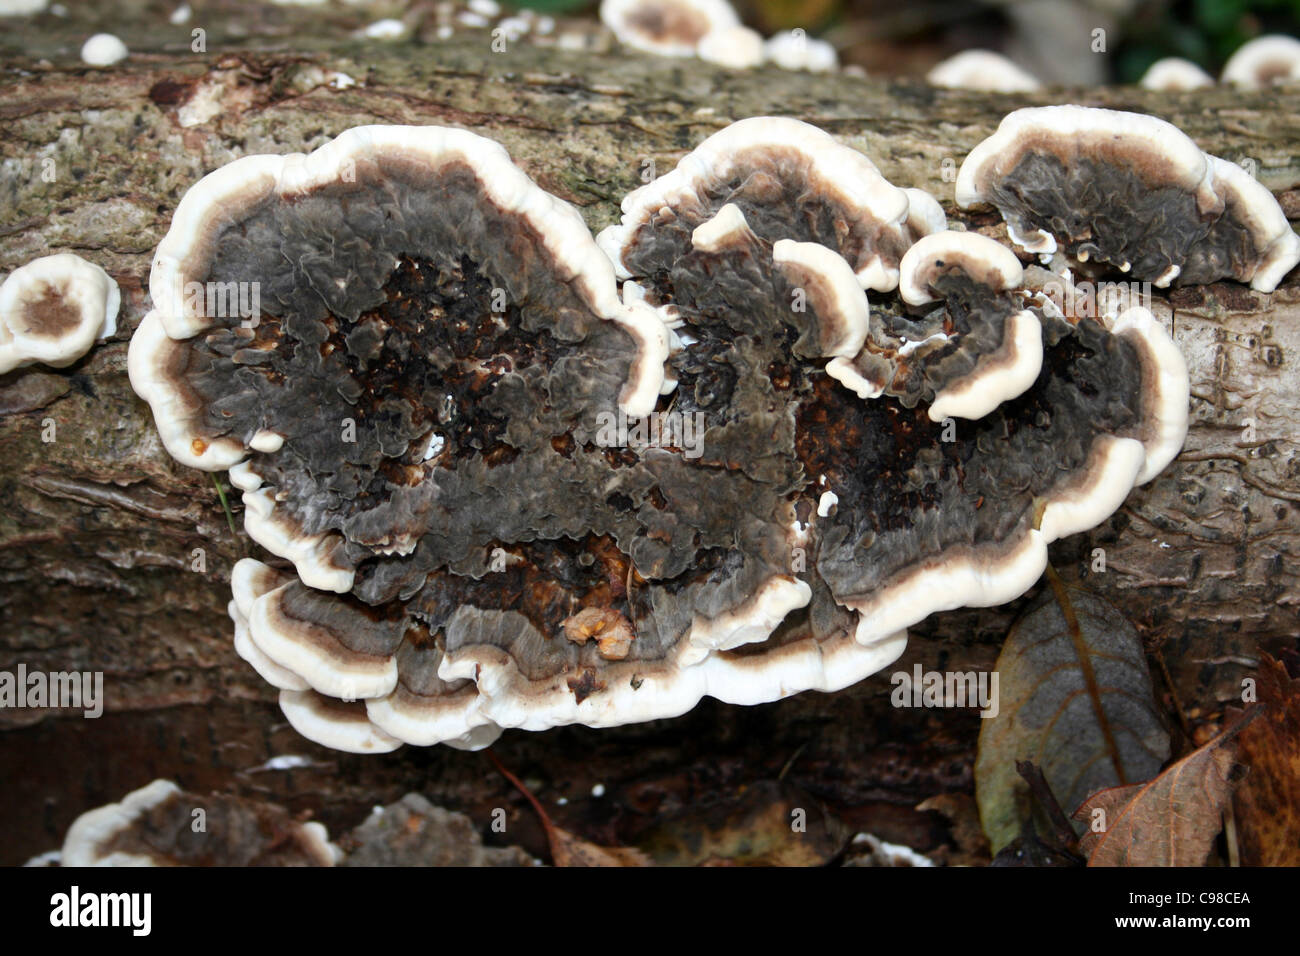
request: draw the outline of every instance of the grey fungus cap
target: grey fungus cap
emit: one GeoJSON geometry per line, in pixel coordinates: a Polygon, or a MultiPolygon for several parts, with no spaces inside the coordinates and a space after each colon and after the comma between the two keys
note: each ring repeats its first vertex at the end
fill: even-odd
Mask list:
{"type": "Polygon", "coordinates": [[[1203,284],[1230,277],[1259,291],[1271,292],[1300,259],[1300,242],[1273,195],[1236,164],[1205,154],[1175,126],[1148,115],[1068,105],[1021,109],[1005,116],[995,133],[970,151],[957,174],[956,201],[963,208],[987,201],[1000,210],[1012,240],[1028,252],[1049,255],[1060,249],[1082,270],[1101,269],[1164,288],[1172,284],[1203,284]]]}

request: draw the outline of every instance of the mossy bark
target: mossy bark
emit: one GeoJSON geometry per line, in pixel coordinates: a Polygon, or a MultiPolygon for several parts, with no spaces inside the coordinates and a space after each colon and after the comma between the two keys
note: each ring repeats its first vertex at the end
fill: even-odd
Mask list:
{"type": "MultiPolygon", "coordinates": [[[[1012,97],[940,92],[915,83],[763,70],[740,73],[611,51],[598,34],[584,53],[519,43],[494,53],[488,31],[468,31],[439,44],[420,20],[410,40],[386,44],[297,40],[306,17],[340,34],[378,15],[222,3],[206,22],[169,26],[158,4],[131,5],[110,23],[136,53],[111,69],[85,68],[74,56],[93,25],[44,17],[0,43],[0,271],[53,252],[72,251],[107,268],[124,293],[118,333],[68,370],[22,369],[0,378],[0,669],[103,670],[108,709],[102,718],[0,709],[1,864],[56,845],[73,816],[163,775],[191,790],[222,789],[278,800],[342,828],[411,788],[486,825],[493,807],[509,808],[508,840],[542,852],[530,812],[481,755],[436,748],[364,758],[332,753],[302,740],[283,722],[270,689],[234,654],[227,611],[230,566],[254,547],[228,527],[211,476],[177,466],[161,449],[147,407],[131,392],[125,369],[128,338],[148,306],[149,259],[186,187],[240,154],[310,150],[348,127],[369,123],[457,124],[500,141],[541,186],[577,205],[594,231],[617,219],[619,199],[651,169],[661,173],[708,134],[742,117],[777,112],[813,122],[869,154],[892,182],[929,189],[965,224],[1004,237],[995,215],[953,210],[951,178],[964,155],[1013,107],[1066,101],[1152,112],[1180,126],[1210,153],[1250,161],[1290,214],[1300,213],[1300,114],[1272,97],[1218,89],[1174,96],[1111,88],[1012,97]],[[260,769],[269,756],[290,753],[310,758],[294,770],[260,769]],[[193,28],[204,27],[207,53],[190,51],[193,28]]],[[[1260,652],[1294,644],[1300,589],[1300,464],[1295,436],[1300,417],[1300,277],[1266,297],[1229,283],[1159,295],[1155,310],[1171,327],[1191,366],[1193,425],[1183,455],[1099,529],[1057,544],[1051,556],[1064,577],[1098,590],[1132,618],[1148,643],[1171,724],[1214,718],[1252,672],[1260,652]],[[1105,549],[1105,573],[1093,572],[1096,548],[1105,549]]],[[[891,709],[887,673],[836,695],[808,694],[753,709],[706,703],[680,719],[618,729],[506,733],[495,752],[537,789],[564,825],[606,843],[624,842],[653,821],[782,771],[854,825],[926,850],[943,836],[914,804],[939,792],[969,790],[979,720],[973,711],[891,709]]],[[[1023,600],[1002,608],[937,615],[918,628],[896,669],[988,669],[1023,600]]]]}

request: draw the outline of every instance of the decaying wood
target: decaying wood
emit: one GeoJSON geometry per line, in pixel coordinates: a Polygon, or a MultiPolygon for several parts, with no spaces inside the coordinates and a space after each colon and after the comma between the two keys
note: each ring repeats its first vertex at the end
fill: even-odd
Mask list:
{"type": "MultiPolygon", "coordinates": [[[[767,113],[793,114],[867,152],[893,183],[926,187],[969,226],[1006,238],[993,213],[956,214],[950,181],[964,154],[1012,107],[1068,101],[1151,112],[1176,123],[1208,151],[1235,160],[1248,158],[1291,215],[1300,214],[1300,114],[1284,101],[1219,89],[1171,96],[1117,88],[1011,97],[939,92],[916,84],[766,70],[734,74],[704,64],[516,45],[494,54],[488,32],[466,33],[445,43],[349,44],[334,52],[295,41],[293,16],[321,15],[270,7],[261,39],[237,40],[219,17],[209,25],[207,54],[189,53],[190,25],[117,28],[137,54],[105,71],[76,64],[77,31],[56,23],[23,44],[7,37],[0,83],[0,272],[50,252],[73,251],[107,268],[123,289],[119,332],[69,370],[19,369],[0,380],[0,668],[104,671],[108,712],[100,719],[0,709],[0,818],[6,821],[0,864],[56,845],[73,816],[163,775],[191,790],[226,789],[278,800],[341,828],[412,788],[483,823],[496,805],[510,808],[511,840],[543,853],[540,831],[512,788],[478,755],[437,748],[364,758],[332,753],[302,740],[282,721],[271,690],[234,654],[227,611],[230,566],[254,546],[228,528],[210,476],[178,466],[162,451],[146,406],[131,392],[125,370],[128,337],[146,309],[150,257],[182,192],[205,173],[243,153],[307,151],[349,127],[366,123],[458,124],[500,141],[540,185],[578,206],[594,231],[616,220],[619,200],[652,165],[661,174],[704,137],[737,118],[767,113]],[[258,769],[276,753],[308,757],[294,770],[258,769]],[[340,72],[358,84],[336,89],[340,72]]],[[[1121,606],[1168,669],[1156,686],[1187,718],[1210,715],[1236,696],[1260,653],[1293,642],[1300,591],[1300,460],[1295,436],[1300,417],[1300,276],[1267,297],[1230,282],[1158,295],[1155,312],[1171,324],[1191,367],[1193,424],[1183,456],[1099,529],[1055,545],[1051,557],[1065,579],[1084,582],[1121,606]],[[1092,572],[1094,548],[1105,549],[1106,572],[1092,572]]],[[[543,799],[572,798],[554,811],[558,823],[603,844],[620,844],[649,822],[781,772],[828,802],[848,821],[923,849],[934,839],[931,818],[910,808],[933,794],[969,788],[979,719],[973,711],[892,710],[887,672],[837,695],[808,694],[754,709],[706,703],[680,719],[605,731],[570,727],[543,734],[507,733],[495,750],[543,799]]],[[[919,627],[897,668],[988,669],[1022,601],[1003,608],[938,615],[919,627]]]]}

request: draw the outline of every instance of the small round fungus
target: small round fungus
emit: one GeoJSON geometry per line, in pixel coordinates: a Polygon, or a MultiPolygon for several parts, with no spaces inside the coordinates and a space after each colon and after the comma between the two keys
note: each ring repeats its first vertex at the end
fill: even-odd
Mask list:
{"type": "Polygon", "coordinates": [[[49,0],[0,0],[0,17],[7,17],[28,16],[43,12],[49,6],[49,0]]]}
{"type": "Polygon", "coordinates": [[[1269,293],[1300,259],[1300,241],[1271,193],[1236,165],[1207,155],[1173,125],[1147,115],[1073,106],[1055,106],[1017,110],[1005,116],[995,133],[971,150],[957,173],[956,200],[963,208],[990,201],[1001,213],[1013,241],[1028,251],[1046,255],[1062,249],[1083,272],[1116,271],[1163,288],[1172,284],[1203,284],[1230,277],[1260,291],[1269,293]]]}
{"type": "Polygon", "coordinates": [[[1139,85],[1145,89],[1168,92],[1179,92],[1195,90],[1215,86],[1215,80],[1199,66],[1188,60],[1175,57],[1169,57],[1157,61],[1150,66],[1139,81],[1139,85]]]}
{"type": "Polygon", "coordinates": [[[699,43],[697,53],[702,60],[734,69],[746,69],[761,65],[765,58],[763,38],[755,31],[740,24],[715,30],[706,35],[699,43]]]}
{"type": "Polygon", "coordinates": [[[1221,75],[1221,82],[1250,90],[1266,89],[1275,85],[1300,83],[1300,40],[1286,35],[1266,35],[1247,42],[1232,55],[1225,65],[1221,75]]]}
{"type": "Polygon", "coordinates": [[[946,59],[933,67],[926,75],[926,81],[933,86],[957,89],[1006,93],[1031,92],[1041,89],[1042,85],[1037,79],[1002,54],[986,50],[973,49],[961,52],[946,59]]]}
{"type": "Polygon", "coordinates": [[[826,41],[809,37],[802,28],[777,33],[765,42],[765,54],[767,59],[784,69],[814,72],[830,72],[838,69],[838,56],[833,46],[826,41]]]}
{"type": "Polygon", "coordinates": [[[612,30],[620,42],[629,47],[658,55],[684,57],[695,56],[701,42],[711,34],[741,26],[739,19],[727,0],[601,0],[600,15],[602,22],[612,30]]]}
{"type": "Polygon", "coordinates": [[[114,334],[120,302],[120,291],[115,281],[100,267],[71,254],[59,254],[34,260],[11,273],[0,287],[0,373],[25,365],[38,362],[56,367],[65,367],[85,355],[95,341],[114,334]]]}
{"type": "Polygon", "coordinates": [[[105,33],[92,35],[83,45],[80,53],[82,61],[92,66],[110,66],[128,57],[128,50],[123,41],[114,35],[105,33]]]}
{"type": "Polygon", "coordinates": [[[407,34],[407,27],[400,19],[386,18],[368,24],[362,31],[364,36],[371,39],[397,39],[407,34]]]}

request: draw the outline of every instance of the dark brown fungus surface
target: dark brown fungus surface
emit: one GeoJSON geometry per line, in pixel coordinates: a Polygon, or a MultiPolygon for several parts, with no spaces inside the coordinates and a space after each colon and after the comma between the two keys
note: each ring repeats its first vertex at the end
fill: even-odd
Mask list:
{"type": "MultiPolygon", "coordinates": [[[[637,289],[631,297],[657,305],[674,328],[670,408],[705,412],[711,429],[728,429],[752,451],[750,462],[798,463],[792,487],[786,470],[771,471],[797,520],[797,545],[807,550],[809,588],[858,613],[855,640],[869,648],[939,608],[1004,602],[1026,590],[1041,573],[1048,541],[1095,525],[1117,507],[1135,483],[1157,473],[1180,448],[1187,421],[1187,380],[1182,357],[1150,313],[1135,308],[1112,320],[1067,322],[1027,307],[1020,266],[1010,251],[980,236],[942,231],[916,236],[900,262],[902,299],[911,304],[940,303],[933,312],[914,318],[882,298],[858,351],[809,347],[837,339],[825,331],[859,324],[840,320],[850,299],[829,263],[799,272],[784,265],[779,250],[823,245],[830,259],[861,257],[866,247],[843,242],[854,228],[810,229],[808,224],[837,219],[843,207],[835,184],[810,178],[802,166],[783,166],[786,146],[767,147],[779,160],[750,145],[776,121],[749,120],[743,172],[714,173],[734,161],[700,147],[667,176],[627,197],[623,223],[599,237],[637,289]],[[756,182],[797,176],[799,189],[757,188],[756,182]],[[933,402],[929,417],[914,410],[922,397],[933,402]],[[1046,503],[1040,526],[1034,527],[1035,501],[1046,503]],[[960,413],[970,422],[942,421],[960,413]]],[[[705,449],[729,447],[709,431],[705,449]]],[[[709,140],[727,142],[734,127],[709,140]]]]}

